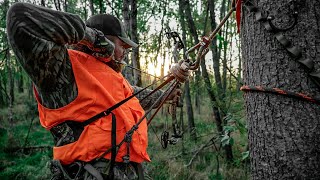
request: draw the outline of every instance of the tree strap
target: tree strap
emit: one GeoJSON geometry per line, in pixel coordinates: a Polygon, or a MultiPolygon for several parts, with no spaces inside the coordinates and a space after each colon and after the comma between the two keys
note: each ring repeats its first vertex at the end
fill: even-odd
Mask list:
{"type": "Polygon", "coordinates": [[[243,86],[239,89],[242,91],[253,91],[269,93],[281,95],[298,99],[311,102],[320,105],[320,98],[313,97],[303,93],[298,93],[290,91],[284,90],[277,88],[271,88],[259,86],[243,86]]]}
{"type": "Polygon", "coordinates": [[[269,32],[272,33],[277,40],[295,60],[301,64],[307,72],[309,76],[318,87],[319,89],[320,87],[320,70],[315,69],[314,63],[312,59],[302,57],[302,51],[300,47],[294,45],[284,36],[282,32],[286,31],[293,28],[297,23],[298,11],[297,12],[296,0],[293,0],[288,3],[293,3],[293,11],[292,15],[293,21],[288,26],[283,28],[277,27],[271,22],[276,18],[267,12],[264,12],[261,10],[249,0],[244,1],[244,7],[246,7],[248,11],[249,11],[255,14],[255,19],[263,24],[264,28],[269,32]]]}

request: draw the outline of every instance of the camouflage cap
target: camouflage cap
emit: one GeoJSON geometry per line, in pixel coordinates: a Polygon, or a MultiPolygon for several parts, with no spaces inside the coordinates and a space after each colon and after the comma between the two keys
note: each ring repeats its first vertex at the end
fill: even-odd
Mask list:
{"type": "Polygon", "coordinates": [[[103,32],[105,36],[106,35],[109,35],[116,36],[119,38],[129,46],[125,48],[135,47],[134,48],[138,47],[138,44],[137,44],[128,38],[127,34],[125,33],[124,28],[122,23],[119,19],[112,15],[108,14],[99,14],[91,17],[86,21],[86,26],[97,29],[103,32]]]}

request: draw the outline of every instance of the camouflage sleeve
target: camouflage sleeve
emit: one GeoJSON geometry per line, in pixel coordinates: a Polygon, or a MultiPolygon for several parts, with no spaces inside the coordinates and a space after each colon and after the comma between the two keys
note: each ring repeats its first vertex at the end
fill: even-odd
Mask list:
{"type": "Polygon", "coordinates": [[[59,76],[62,70],[64,70],[63,74],[68,75],[65,79],[72,79],[70,74],[71,74],[70,62],[67,62],[68,56],[65,44],[73,44],[79,42],[84,37],[85,31],[85,23],[76,15],[57,11],[27,3],[16,3],[8,9],[7,20],[7,28],[9,41],[19,61],[38,88],[50,90],[48,86],[53,87],[56,83],[57,76],[59,76]]]}
{"type": "Polygon", "coordinates": [[[7,30],[9,42],[18,60],[33,81],[39,93],[40,98],[45,106],[51,108],[56,108],[64,106],[73,100],[77,94],[77,90],[66,46],[64,45],[78,43],[85,35],[85,25],[78,15],[57,11],[27,3],[16,3],[9,8],[7,15],[7,30]]]}
{"type": "MultiPolygon", "coordinates": [[[[152,90],[148,89],[145,90],[136,96],[140,101],[140,103],[144,110],[146,110],[150,108],[157,100],[162,94],[163,92],[160,90],[156,92],[144,100],[142,102],[141,100],[149,94],[152,90]]],[[[142,88],[137,86],[132,86],[132,87],[135,93],[139,91],[144,88],[142,88]]],[[[160,102],[159,102],[153,107],[156,108],[160,105],[160,102]]]]}

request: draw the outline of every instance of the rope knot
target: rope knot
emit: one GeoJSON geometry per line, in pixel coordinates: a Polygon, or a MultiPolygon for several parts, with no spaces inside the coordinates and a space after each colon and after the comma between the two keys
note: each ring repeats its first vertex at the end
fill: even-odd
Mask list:
{"type": "Polygon", "coordinates": [[[182,83],[186,81],[188,79],[190,72],[189,74],[190,65],[188,60],[181,60],[177,63],[175,63],[171,66],[170,71],[177,80],[182,83]]]}

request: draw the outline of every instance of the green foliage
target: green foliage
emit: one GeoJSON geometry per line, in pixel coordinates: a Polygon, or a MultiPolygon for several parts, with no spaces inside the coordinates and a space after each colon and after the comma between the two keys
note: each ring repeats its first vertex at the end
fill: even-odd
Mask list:
{"type": "MultiPolygon", "coordinates": [[[[247,179],[247,174],[246,161],[248,153],[244,150],[246,146],[246,134],[242,135],[235,124],[238,121],[242,123],[243,119],[237,117],[243,113],[237,111],[242,105],[241,95],[235,97],[233,108],[225,119],[228,123],[224,127],[224,132],[230,133],[229,140],[233,139],[233,147],[235,159],[234,165],[227,165],[223,155],[221,148],[223,144],[217,135],[215,123],[213,122],[210,114],[211,108],[207,106],[208,98],[204,95],[201,102],[201,114],[195,114],[196,129],[198,138],[196,142],[190,139],[187,125],[184,126],[185,131],[183,140],[179,140],[176,145],[169,145],[167,149],[162,149],[155,132],[159,138],[165,127],[164,124],[168,124],[168,130],[171,135],[171,122],[170,115],[166,113],[166,108],[156,116],[152,123],[152,128],[149,128],[149,144],[148,151],[152,159],[152,163],[145,163],[145,167],[148,171],[149,176],[155,179],[173,179],[177,180],[192,179],[247,179]],[[194,155],[202,145],[208,142],[212,137],[216,137],[214,141],[217,149],[212,145],[202,149],[193,160],[190,166],[187,166],[194,155]]],[[[52,157],[52,150],[40,149],[32,151],[22,151],[16,149],[23,147],[52,146],[52,139],[49,133],[40,126],[39,121],[36,117],[36,105],[34,101],[27,98],[27,94],[17,94],[17,100],[14,106],[14,127],[9,131],[10,124],[7,120],[7,109],[0,109],[0,117],[5,120],[1,129],[0,127],[0,167],[1,171],[0,175],[0,179],[50,179],[50,174],[47,164],[52,157]],[[30,126],[31,118],[34,118],[28,140],[26,141],[27,134],[30,126]]]]}
{"type": "Polygon", "coordinates": [[[42,146],[52,146],[52,139],[49,132],[42,128],[38,120],[36,110],[35,102],[28,99],[26,93],[23,94],[18,94],[18,99],[13,109],[14,115],[14,122],[12,123],[7,121],[7,113],[8,109],[0,109],[0,116],[3,121],[2,126],[0,126],[0,179],[6,180],[17,179],[25,179],[29,180],[38,179],[50,179],[50,173],[47,164],[52,157],[52,151],[47,148],[36,148],[42,146]],[[28,131],[31,126],[30,133],[28,136],[28,131]],[[30,127],[30,122],[34,122],[30,127]]]}
{"type": "Polygon", "coordinates": [[[246,152],[242,152],[242,156],[241,160],[247,160],[249,157],[249,151],[244,151],[246,152]]]}
{"type": "Polygon", "coordinates": [[[215,174],[209,175],[209,179],[212,180],[223,180],[223,176],[219,173],[217,174],[215,174]]]}
{"type": "MultiPolygon", "coordinates": [[[[224,131],[224,135],[220,137],[217,133],[215,123],[211,121],[211,109],[208,105],[207,107],[208,99],[205,94],[202,97],[200,107],[201,105],[201,114],[195,114],[195,118],[197,137],[198,137],[196,142],[190,139],[187,125],[184,126],[185,132],[183,142],[181,140],[175,145],[169,145],[167,149],[162,149],[157,138],[151,128],[149,131],[149,146],[148,151],[151,156],[152,162],[147,164],[147,168],[150,176],[156,179],[225,179],[239,179],[243,180],[248,179],[248,167],[246,158],[247,146],[247,142],[246,129],[240,131],[238,124],[245,124],[243,117],[243,108],[242,93],[235,95],[232,104],[232,106],[224,119],[226,123],[223,129],[224,131]],[[224,160],[224,152],[221,148],[227,144],[232,144],[235,159],[231,166],[224,160]],[[187,166],[194,155],[201,146],[208,142],[212,137],[214,140],[215,144],[201,150],[194,159],[190,166],[187,166]]],[[[163,124],[168,121],[170,126],[170,117],[169,120],[166,114],[161,115],[158,114],[152,123],[152,124],[159,138],[163,128],[163,124]]],[[[170,129],[167,130],[171,133],[170,129]]]]}
{"type": "Polygon", "coordinates": [[[234,139],[228,135],[226,134],[222,135],[221,141],[222,145],[222,146],[231,145],[231,147],[234,143],[234,139]]]}

